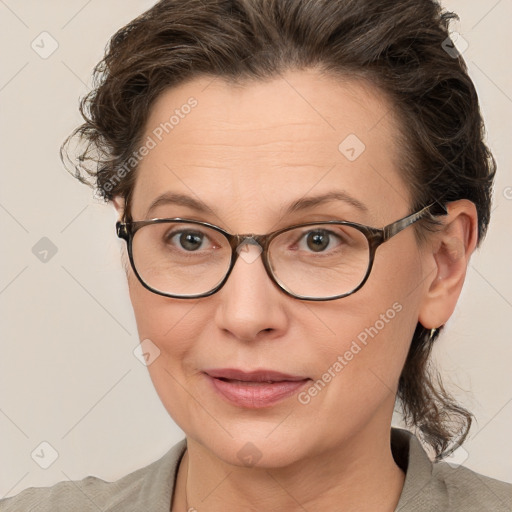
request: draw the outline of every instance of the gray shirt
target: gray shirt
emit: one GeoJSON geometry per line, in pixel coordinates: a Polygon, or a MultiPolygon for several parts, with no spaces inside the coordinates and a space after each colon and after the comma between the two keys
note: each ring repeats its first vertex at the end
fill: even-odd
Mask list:
{"type": "MultiPolygon", "coordinates": [[[[172,447],[162,458],[113,482],[107,482],[91,475],[81,480],[60,482],[50,487],[31,487],[12,497],[0,500],[0,512],[134,512],[169,512],[179,463],[186,449],[186,438],[172,447]]],[[[512,484],[507,483],[487,477],[461,466],[456,467],[444,462],[432,463],[419,441],[414,435],[403,429],[391,428],[391,446],[394,459],[407,475],[395,512],[430,512],[453,511],[476,512],[512,512],[512,484]]]]}

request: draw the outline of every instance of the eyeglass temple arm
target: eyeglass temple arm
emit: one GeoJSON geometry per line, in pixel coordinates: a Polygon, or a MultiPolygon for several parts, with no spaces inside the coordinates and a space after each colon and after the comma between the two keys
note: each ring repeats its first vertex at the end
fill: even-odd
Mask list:
{"type": "Polygon", "coordinates": [[[394,236],[407,227],[429,214],[436,215],[444,215],[448,214],[446,207],[437,201],[425,207],[419,211],[395,222],[383,228],[384,241],[394,236]],[[437,206],[437,211],[432,211],[436,206],[437,206]]]}

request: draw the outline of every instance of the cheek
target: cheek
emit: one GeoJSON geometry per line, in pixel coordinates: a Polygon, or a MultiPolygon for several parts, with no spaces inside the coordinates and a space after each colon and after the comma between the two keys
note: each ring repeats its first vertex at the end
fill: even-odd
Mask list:
{"type": "MultiPolygon", "coordinates": [[[[191,327],[187,319],[197,303],[197,300],[180,300],[164,297],[151,292],[142,286],[133,273],[131,272],[127,275],[130,299],[136,320],[140,340],[148,338],[160,343],[162,340],[173,339],[177,340],[179,345],[180,336],[177,334],[186,324],[189,329],[191,327]]],[[[161,346],[161,350],[165,350],[165,346],[161,346]]],[[[169,346],[176,346],[175,342],[169,346]]]]}
{"type": "MultiPolygon", "coordinates": [[[[396,300],[388,302],[382,300],[380,304],[365,303],[357,306],[354,304],[344,310],[340,304],[337,316],[331,315],[330,329],[334,334],[331,342],[327,336],[317,342],[314,350],[316,362],[316,378],[320,380],[317,387],[327,385],[346,395],[357,395],[360,399],[366,394],[372,394],[376,391],[374,385],[380,378],[387,384],[389,389],[394,388],[407,353],[410,338],[409,333],[414,323],[410,320],[414,310],[401,302],[396,300]]],[[[323,316],[324,322],[328,322],[328,316],[323,316]]]]}
{"type": "Polygon", "coordinates": [[[197,371],[193,364],[196,359],[197,348],[195,342],[204,330],[204,314],[199,314],[200,307],[197,300],[174,300],[156,295],[148,291],[139,284],[132,281],[130,285],[130,296],[136,320],[139,338],[153,356],[147,368],[154,387],[162,403],[177,425],[186,430],[193,418],[194,414],[189,391],[193,386],[197,371]]]}
{"type": "Polygon", "coordinates": [[[309,417],[322,424],[322,444],[326,450],[341,438],[363,430],[375,417],[391,421],[398,381],[406,357],[410,339],[409,332],[413,323],[410,318],[413,311],[399,301],[383,302],[379,305],[368,303],[344,311],[340,301],[338,308],[337,323],[332,322],[336,335],[332,341],[319,340],[314,352],[315,356],[316,380],[297,397],[301,409],[298,413],[304,418],[309,417]]]}
{"type": "MultiPolygon", "coordinates": [[[[364,421],[385,401],[390,402],[394,400],[399,379],[418,320],[418,313],[422,290],[421,262],[410,254],[407,258],[389,257],[382,252],[376,259],[371,275],[364,287],[351,297],[314,307],[314,314],[331,330],[331,335],[321,338],[315,348],[316,372],[317,381],[304,393],[302,403],[323,403],[322,408],[332,411],[335,416],[344,418],[347,410],[353,411],[352,422],[364,421]]],[[[302,325],[303,332],[311,332],[312,326],[302,325]]]]}
{"type": "Polygon", "coordinates": [[[177,300],[157,295],[145,289],[133,276],[129,281],[130,297],[136,321],[139,339],[147,344],[148,339],[158,355],[152,364],[148,366],[152,378],[165,367],[171,371],[181,373],[181,368],[188,355],[194,348],[193,340],[197,338],[203,329],[203,323],[198,314],[198,300],[177,300]]]}

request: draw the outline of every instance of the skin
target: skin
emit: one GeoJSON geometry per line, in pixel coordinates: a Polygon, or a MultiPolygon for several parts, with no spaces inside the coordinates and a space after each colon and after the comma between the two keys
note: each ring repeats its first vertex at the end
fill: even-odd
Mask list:
{"type": "MultiPolygon", "coordinates": [[[[300,301],[284,294],[268,278],[260,258],[249,264],[240,258],[225,286],[211,297],[189,300],[165,298],[147,291],[127,267],[130,296],[141,341],[148,338],[160,349],[160,355],[148,368],[157,393],[173,419],[187,435],[188,447],[179,469],[172,511],[186,510],[185,487],[189,506],[201,511],[298,510],[394,511],[404,484],[404,473],[394,462],[390,448],[390,427],[398,381],[417,321],[429,329],[444,324],[453,313],[477,239],[477,215],[473,203],[463,200],[451,203],[441,230],[419,246],[411,226],[378,249],[372,274],[363,288],[347,298],[325,302],[300,301]],[[266,368],[318,380],[366,327],[372,326],[396,302],[403,308],[306,406],[293,396],[265,409],[247,409],[230,404],[212,390],[201,369],[231,367],[252,370],[266,368]],[[255,466],[245,466],[236,454],[250,441],[262,455],[255,466]]],[[[400,149],[395,144],[398,129],[391,104],[380,91],[362,82],[325,76],[313,70],[288,71],[282,78],[236,86],[205,76],[164,92],[152,107],[143,139],[193,95],[199,104],[140,162],[133,196],[132,219],[186,217],[211,222],[233,233],[265,233],[299,222],[340,219],[381,227],[410,213],[410,193],[399,172],[400,149]],[[333,201],[283,217],[284,205],[300,199],[341,189],[368,206],[365,213],[342,201],[333,201]],[[184,193],[208,205],[213,212],[204,214],[180,205],[162,205],[145,217],[152,199],[166,191],[184,193]],[[337,148],[351,132],[364,142],[366,150],[351,163],[337,148]]],[[[123,213],[123,198],[113,201],[121,220],[123,213]]]]}

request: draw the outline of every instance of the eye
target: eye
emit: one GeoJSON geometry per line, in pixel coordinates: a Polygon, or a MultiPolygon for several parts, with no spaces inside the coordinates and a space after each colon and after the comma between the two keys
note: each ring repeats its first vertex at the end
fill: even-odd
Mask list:
{"type": "Polygon", "coordinates": [[[305,233],[304,233],[299,242],[299,249],[304,249],[303,241],[305,244],[306,248],[314,252],[322,252],[336,248],[344,242],[343,239],[332,231],[324,229],[316,229],[305,233]]]}
{"type": "Polygon", "coordinates": [[[201,249],[206,249],[208,244],[208,238],[206,234],[196,230],[184,230],[176,231],[166,233],[165,238],[166,243],[167,243],[189,252],[197,251],[201,249]]]}

